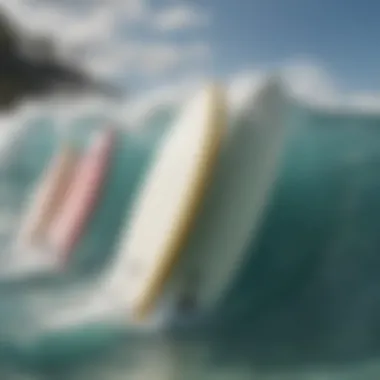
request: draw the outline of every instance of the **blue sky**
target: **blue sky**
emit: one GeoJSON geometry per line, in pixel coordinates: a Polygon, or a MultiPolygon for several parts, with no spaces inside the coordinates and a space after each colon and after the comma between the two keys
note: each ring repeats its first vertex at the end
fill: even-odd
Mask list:
{"type": "Polygon", "coordinates": [[[112,77],[119,81],[134,86],[154,85],[186,77],[191,78],[209,74],[223,76],[253,69],[268,69],[299,61],[306,61],[328,72],[342,89],[376,90],[380,88],[380,54],[378,50],[380,2],[371,0],[168,0],[0,0],[0,4],[12,12],[15,18],[35,32],[51,35],[61,42],[62,50],[71,53],[86,66],[98,74],[112,77]]]}
{"type": "Polygon", "coordinates": [[[243,65],[252,65],[267,66],[280,64],[284,61],[307,58],[324,67],[344,86],[355,88],[378,89],[380,85],[380,54],[379,47],[380,25],[379,19],[380,11],[380,2],[373,0],[248,0],[239,1],[215,0],[210,2],[214,19],[211,35],[215,57],[219,57],[218,64],[222,70],[227,71],[233,68],[237,70],[243,65]]]}

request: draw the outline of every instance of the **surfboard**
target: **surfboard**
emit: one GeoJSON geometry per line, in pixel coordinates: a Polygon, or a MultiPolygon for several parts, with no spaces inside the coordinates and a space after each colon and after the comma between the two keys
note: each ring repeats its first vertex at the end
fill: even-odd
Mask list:
{"type": "MultiPolygon", "coordinates": [[[[189,291],[196,308],[204,311],[218,302],[222,297],[243,261],[247,246],[255,237],[275,178],[284,135],[287,105],[281,82],[275,77],[269,79],[257,93],[246,101],[239,118],[234,120],[234,125],[229,128],[215,174],[197,222],[196,228],[192,232],[188,244],[183,254],[185,259],[182,263],[177,277],[179,281],[173,285],[175,295],[171,298],[180,301],[183,296],[188,297],[189,291]],[[188,285],[187,273],[196,278],[197,283],[188,285]]],[[[174,315],[178,314],[174,305],[174,315]]]]}
{"type": "Polygon", "coordinates": [[[59,261],[64,264],[77,243],[94,208],[99,197],[110,161],[111,154],[115,139],[115,133],[111,130],[97,131],[91,142],[87,151],[79,163],[75,172],[73,180],[70,186],[57,216],[51,225],[48,237],[50,247],[58,252],[59,256],[59,261]]]}
{"type": "Polygon", "coordinates": [[[20,230],[18,241],[19,246],[37,245],[43,243],[50,224],[56,214],[59,207],[68,189],[76,165],[78,161],[78,152],[69,144],[65,142],[60,148],[59,151],[52,160],[50,164],[44,172],[43,177],[37,184],[36,188],[33,192],[23,221],[20,230]]]}
{"type": "Polygon", "coordinates": [[[185,106],[176,122],[168,132],[157,152],[134,204],[131,216],[120,239],[120,246],[108,280],[109,290],[122,297],[134,320],[142,321],[149,317],[171,273],[177,259],[186,242],[203,199],[219,153],[225,129],[226,108],[223,89],[215,85],[210,85],[198,94],[185,106]]]}

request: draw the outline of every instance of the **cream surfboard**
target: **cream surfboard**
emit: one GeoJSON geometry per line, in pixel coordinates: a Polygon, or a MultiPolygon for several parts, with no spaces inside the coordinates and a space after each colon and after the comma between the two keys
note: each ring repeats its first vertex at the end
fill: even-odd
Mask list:
{"type": "Polygon", "coordinates": [[[190,237],[178,275],[178,282],[172,286],[174,294],[170,298],[180,302],[181,297],[192,297],[197,309],[204,310],[218,302],[228,287],[241,263],[248,246],[254,238],[260,223],[265,205],[270,193],[271,186],[275,178],[285,131],[287,100],[284,94],[281,81],[274,77],[264,83],[260,91],[247,101],[241,112],[241,121],[235,119],[226,137],[216,173],[195,228],[190,237]]]}
{"type": "Polygon", "coordinates": [[[56,214],[59,207],[66,193],[73,175],[78,159],[78,152],[70,144],[65,142],[60,149],[45,172],[43,178],[38,183],[35,191],[34,191],[22,225],[18,240],[18,245],[27,246],[42,244],[50,224],[56,214]]]}
{"type": "Polygon", "coordinates": [[[190,101],[169,132],[153,160],[150,170],[135,202],[131,217],[120,240],[120,248],[107,280],[107,288],[110,293],[122,298],[121,302],[125,303],[134,319],[141,321],[149,317],[169,278],[176,260],[184,246],[206,191],[207,184],[212,174],[220,149],[225,130],[225,102],[223,89],[211,84],[190,101]]]}
{"type": "Polygon", "coordinates": [[[67,259],[81,235],[98,199],[106,174],[110,161],[111,154],[115,139],[115,132],[112,130],[97,131],[90,144],[88,150],[84,155],[76,169],[73,180],[59,211],[59,213],[50,226],[48,238],[50,247],[58,252],[60,262],[64,263],[67,259]]]}

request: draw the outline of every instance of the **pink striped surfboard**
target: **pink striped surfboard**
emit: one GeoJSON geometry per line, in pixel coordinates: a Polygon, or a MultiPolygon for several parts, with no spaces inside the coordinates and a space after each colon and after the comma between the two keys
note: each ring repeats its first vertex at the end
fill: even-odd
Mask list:
{"type": "Polygon", "coordinates": [[[114,131],[108,130],[96,134],[91,142],[87,151],[76,169],[72,183],[62,204],[60,211],[51,226],[48,237],[50,245],[53,249],[57,250],[60,256],[58,260],[64,264],[80,238],[99,197],[109,164],[111,155],[115,140],[115,135],[114,131]]]}

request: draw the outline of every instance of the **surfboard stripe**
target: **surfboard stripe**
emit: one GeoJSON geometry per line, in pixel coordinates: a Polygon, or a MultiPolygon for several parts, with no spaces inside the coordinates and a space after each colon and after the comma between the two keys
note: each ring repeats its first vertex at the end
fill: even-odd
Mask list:
{"type": "Polygon", "coordinates": [[[79,164],[75,172],[73,181],[61,208],[59,216],[55,219],[50,230],[49,241],[53,249],[57,250],[60,256],[60,261],[65,263],[82,233],[99,197],[109,164],[111,154],[115,139],[115,133],[112,131],[103,131],[95,135],[85,155],[79,164]]]}
{"type": "Polygon", "coordinates": [[[56,213],[68,189],[73,176],[74,170],[79,158],[78,153],[73,147],[65,143],[53,159],[45,172],[42,179],[38,183],[22,226],[18,244],[41,244],[46,236],[48,228],[56,213]]]}

